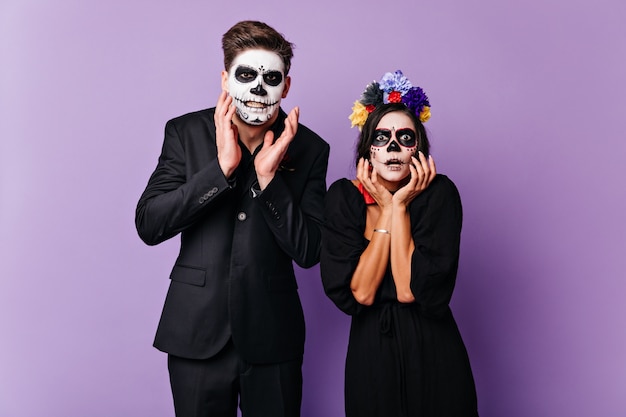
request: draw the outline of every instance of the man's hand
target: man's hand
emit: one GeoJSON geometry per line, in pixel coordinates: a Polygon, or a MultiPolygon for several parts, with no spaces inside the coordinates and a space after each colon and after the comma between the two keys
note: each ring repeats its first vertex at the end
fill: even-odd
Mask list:
{"type": "Polygon", "coordinates": [[[222,91],[219,96],[215,111],[214,120],[216,128],[216,136],[217,154],[218,162],[222,171],[227,179],[231,177],[238,165],[242,156],[240,147],[238,143],[238,133],[236,125],[232,123],[236,108],[232,104],[233,99],[227,92],[222,91]]]}
{"type": "Polygon", "coordinates": [[[254,163],[258,181],[261,190],[264,190],[274,177],[277,170],[287,151],[289,145],[293,139],[297,131],[299,114],[299,107],[294,107],[285,120],[285,127],[280,137],[275,142],[273,132],[269,131],[265,133],[263,146],[255,158],[254,163]]]}

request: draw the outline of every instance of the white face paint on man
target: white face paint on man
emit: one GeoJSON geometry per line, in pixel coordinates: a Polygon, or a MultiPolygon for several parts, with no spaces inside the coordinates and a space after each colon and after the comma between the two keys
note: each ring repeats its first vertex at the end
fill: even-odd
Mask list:
{"type": "Polygon", "coordinates": [[[272,118],[279,110],[281,99],[286,96],[284,67],[284,63],[278,54],[262,49],[245,50],[235,58],[231,67],[228,72],[228,91],[232,97],[238,115],[244,122],[253,125],[262,125],[272,118]]]}

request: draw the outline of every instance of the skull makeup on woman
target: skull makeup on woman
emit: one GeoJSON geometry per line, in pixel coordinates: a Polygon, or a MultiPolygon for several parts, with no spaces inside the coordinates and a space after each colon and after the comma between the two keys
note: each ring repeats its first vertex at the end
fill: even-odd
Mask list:
{"type": "Polygon", "coordinates": [[[272,119],[278,112],[282,98],[286,97],[289,86],[289,77],[285,76],[285,65],[279,55],[273,52],[261,49],[252,49],[239,54],[233,62],[228,72],[228,90],[233,99],[237,113],[241,120],[250,125],[261,125],[272,119]]]}
{"type": "Polygon", "coordinates": [[[374,133],[374,137],[370,147],[370,161],[373,167],[384,180],[392,182],[402,180],[410,175],[410,170],[411,158],[417,153],[418,138],[414,128],[413,122],[406,114],[398,112],[392,112],[383,116],[377,125],[374,133]]]}
{"type": "Polygon", "coordinates": [[[424,123],[430,119],[430,101],[420,86],[415,86],[399,71],[384,73],[382,78],[367,85],[360,98],[354,103],[350,120],[360,131],[355,152],[356,178],[341,178],[332,183],[326,195],[320,259],[320,271],[325,293],[351,320],[344,375],[345,417],[401,417],[450,416],[478,417],[476,392],[469,358],[449,304],[454,288],[459,261],[460,239],[463,212],[459,192],[450,178],[437,172],[424,123]]]}

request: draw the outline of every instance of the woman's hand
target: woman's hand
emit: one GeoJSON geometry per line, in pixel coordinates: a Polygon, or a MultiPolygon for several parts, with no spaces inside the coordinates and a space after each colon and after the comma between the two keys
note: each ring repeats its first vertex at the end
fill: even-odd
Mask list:
{"type": "Polygon", "coordinates": [[[381,208],[391,206],[392,200],[392,193],[384,187],[378,180],[378,175],[376,171],[372,166],[369,160],[360,157],[357,167],[357,178],[366,190],[374,199],[381,208]]]}
{"type": "Polygon", "coordinates": [[[238,133],[236,125],[232,123],[236,108],[232,104],[233,99],[227,92],[223,91],[219,95],[215,111],[214,118],[216,129],[216,135],[217,155],[219,166],[227,179],[233,174],[241,159],[241,149],[238,143],[238,133]]]}
{"type": "Polygon", "coordinates": [[[411,164],[409,165],[411,178],[407,184],[399,189],[393,196],[392,200],[394,205],[398,205],[406,207],[409,203],[428,187],[436,175],[436,168],[433,157],[430,155],[427,159],[421,151],[420,151],[417,158],[413,156],[411,159],[411,164]]]}

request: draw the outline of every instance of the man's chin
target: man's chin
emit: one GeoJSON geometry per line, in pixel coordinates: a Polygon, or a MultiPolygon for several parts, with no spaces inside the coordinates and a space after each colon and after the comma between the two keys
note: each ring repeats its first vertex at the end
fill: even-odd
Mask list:
{"type": "Polygon", "coordinates": [[[242,109],[237,107],[237,115],[241,121],[247,124],[254,126],[259,126],[267,122],[269,116],[265,115],[255,114],[254,112],[250,112],[247,108],[242,109]]]}
{"type": "Polygon", "coordinates": [[[245,123],[252,126],[261,126],[270,122],[271,120],[271,116],[270,119],[266,119],[265,117],[261,118],[256,115],[247,113],[245,114],[238,112],[239,119],[243,121],[245,123]]]}
{"type": "Polygon", "coordinates": [[[238,108],[237,113],[238,117],[245,123],[254,126],[262,126],[269,123],[273,123],[275,119],[275,114],[277,114],[275,111],[267,112],[267,109],[261,109],[262,111],[258,111],[258,108],[249,108],[245,107],[242,109],[238,108]]]}

